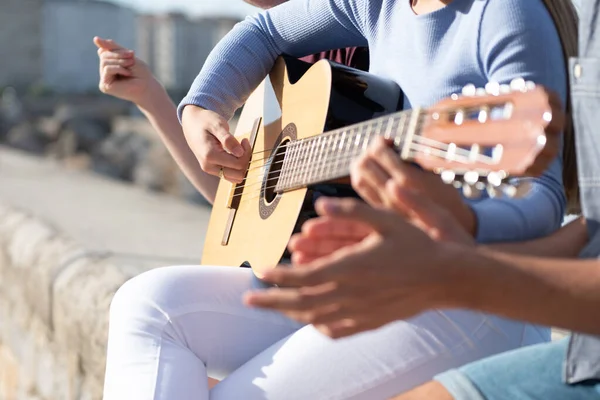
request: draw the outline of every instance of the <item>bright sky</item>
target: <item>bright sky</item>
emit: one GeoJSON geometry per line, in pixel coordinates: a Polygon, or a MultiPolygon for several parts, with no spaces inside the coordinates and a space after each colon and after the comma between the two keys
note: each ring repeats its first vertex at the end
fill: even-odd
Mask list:
{"type": "MultiPolygon", "coordinates": [[[[158,12],[174,10],[175,11],[182,11],[191,15],[225,15],[243,17],[256,11],[256,8],[245,3],[241,0],[102,0],[105,1],[113,1],[139,10],[145,12],[158,12]]],[[[582,0],[573,0],[577,7],[582,0]]]]}
{"type": "Polygon", "coordinates": [[[257,9],[245,3],[241,0],[104,0],[122,4],[144,12],[182,11],[191,15],[226,15],[243,17],[256,11],[257,9]]]}

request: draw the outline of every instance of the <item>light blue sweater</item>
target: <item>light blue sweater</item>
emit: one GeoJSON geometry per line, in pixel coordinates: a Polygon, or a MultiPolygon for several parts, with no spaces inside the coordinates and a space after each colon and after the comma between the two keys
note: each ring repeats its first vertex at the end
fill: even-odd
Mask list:
{"type": "MultiPolygon", "coordinates": [[[[292,0],[282,5],[248,18],[236,26],[213,50],[189,92],[179,106],[179,115],[185,105],[196,105],[213,110],[228,119],[270,71],[276,58],[283,53],[298,57],[330,49],[368,45],[370,49],[371,73],[389,78],[398,83],[405,93],[405,107],[428,106],[461,90],[468,82],[482,87],[489,81],[505,83],[519,77],[542,84],[560,94],[564,104],[566,97],[566,72],[559,38],[550,16],[540,0],[455,0],[444,8],[426,15],[415,15],[408,0],[292,0]]],[[[522,199],[484,199],[471,202],[478,224],[477,239],[482,242],[525,240],[546,235],[560,227],[565,207],[565,198],[561,179],[562,163],[557,158],[545,175],[536,180],[529,195],[522,199]]]]}

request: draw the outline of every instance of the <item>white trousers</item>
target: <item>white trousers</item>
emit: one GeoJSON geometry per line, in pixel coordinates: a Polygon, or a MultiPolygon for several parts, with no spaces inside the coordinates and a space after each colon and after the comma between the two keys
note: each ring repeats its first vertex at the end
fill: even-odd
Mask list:
{"type": "Polygon", "coordinates": [[[409,320],[395,322],[377,330],[338,340],[332,340],[322,335],[311,326],[303,326],[275,312],[246,308],[241,302],[243,294],[250,289],[263,286],[247,268],[199,266],[177,266],[153,270],[134,278],[123,285],[116,294],[111,305],[108,352],[104,399],[109,400],[273,400],[386,399],[431,379],[435,374],[496,353],[549,340],[551,335],[548,329],[474,312],[457,310],[427,312],[409,320]],[[207,376],[225,379],[209,392],[207,376]]]}

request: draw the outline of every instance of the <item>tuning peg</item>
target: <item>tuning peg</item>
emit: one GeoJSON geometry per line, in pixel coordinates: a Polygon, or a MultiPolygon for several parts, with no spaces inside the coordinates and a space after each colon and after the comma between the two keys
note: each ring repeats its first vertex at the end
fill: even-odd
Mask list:
{"type": "Polygon", "coordinates": [[[469,184],[465,182],[462,186],[462,190],[463,194],[466,198],[473,199],[480,198],[484,189],[485,189],[485,185],[480,182],[478,182],[474,184],[469,184]]]}
{"type": "Polygon", "coordinates": [[[526,90],[531,90],[535,89],[536,85],[534,82],[530,81],[526,81],[525,84],[526,90]]]}
{"type": "Polygon", "coordinates": [[[517,198],[522,198],[528,195],[531,190],[533,186],[532,181],[529,179],[521,179],[516,184],[510,185],[514,188],[512,197],[517,198]]]}
{"type": "Polygon", "coordinates": [[[475,171],[469,171],[465,173],[463,177],[464,182],[465,182],[470,185],[475,185],[479,180],[479,174],[475,171]]]}
{"type": "Polygon", "coordinates": [[[502,183],[504,177],[502,173],[498,172],[490,172],[487,177],[488,184],[494,187],[499,187],[502,183]]]}
{"type": "Polygon", "coordinates": [[[500,85],[500,94],[507,94],[511,92],[511,88],[510,85],[505,84],[501,84],[503,85],[500,85]]]}
{"type": "Polygon", "coordinates": [[[499,83],[495,82],[490,82],[485,85],[485,90],[488,94],[496,96],[500,94],[500,87],[499,83]]]}
{"type": "Polygon", "coordinates": [[[519,91],[523,92],[526,91],[526,84],[525,80],[521,78],[516,78],[518,79],[513,79],[510,83],[510,87],[512,91],[519,91]]]}
{"type": "Polygon", "coordinates": [[[453,171],[449,170],[445,170],[440,173],[440,176],[443,182],[447,184],[453,184],[455,181],[456,175],[453,171]]]}
{"type": "Polygon", "coordinates": [[[486,92],[485,88],[477,88],[475,94],[475,96],[479,96],[479,97],[488,95],[487,94],[487,90],[486,92]]]}
{"type": "Polygon", "coordinates": [[[476,92],[476,88],[475,85],[471,84],[468,84],[464,86],[462,90],[462,95],[465,96],[475,96],[476,92]]]}
{"type": "Polygon", "coordinates": [[[488,194],[490,198],[495,198],[502,197],[502,193],[503,194],[499,186],[498,186],[490,184],[486,185],[486,191],[488,194]]]}

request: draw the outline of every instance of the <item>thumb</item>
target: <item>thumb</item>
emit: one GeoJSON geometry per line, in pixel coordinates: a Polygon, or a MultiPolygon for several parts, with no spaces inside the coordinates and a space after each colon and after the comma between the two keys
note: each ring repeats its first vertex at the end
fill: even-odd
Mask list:
{"type": "Polygon", "coordinates": [[[382,209],[376,209],[357,199],[347,198],[321,198],[316,201],[315,207],[316,211],[322,216],[333,216],[362,222],[371,227],[378,232],[383,233],[390,231],[393,227],[398,225],[398,221],[400,217],[396,214],[390,211],[382,209]]]}
{"type": "Polygon", "coordinates": [[[104,39],[100,37],[96,36],[93,40],[95,45],[99,48],[104,50],[113,51],[123,49],[123,47],[118,44],[117,43],[110,39],[104,39]]]}

